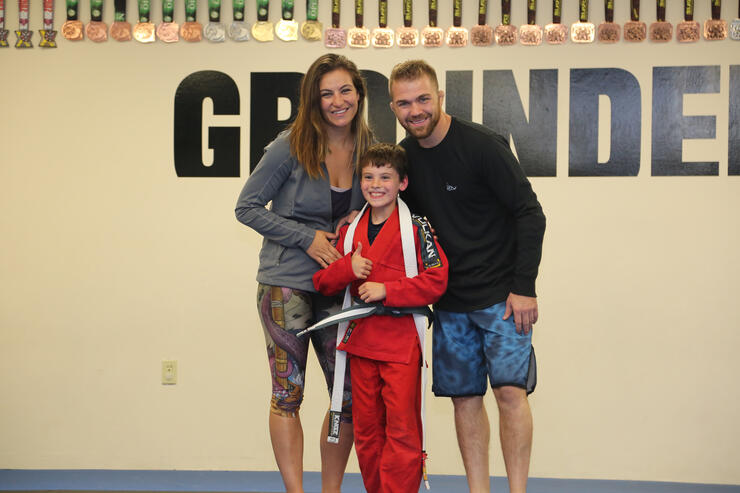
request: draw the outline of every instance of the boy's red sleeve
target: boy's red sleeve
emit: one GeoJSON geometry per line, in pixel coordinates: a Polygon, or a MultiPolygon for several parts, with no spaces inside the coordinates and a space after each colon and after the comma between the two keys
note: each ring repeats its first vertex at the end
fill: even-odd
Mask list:
{"type": "Polygon", "coordinates": [[[416,277],[410,278],[404,277],[394,281],[385,282],[386,294],[385,305],[398,307],[409,306],[421,306],[436,303],[444,293],[447,287],[448,275],[448,263],[445,253],[434,239],[427,221],[414,215],[415,245],[419,273],[416,277]]]}
{"type": "MultiPolygon", "coordinates": [[[[352,252],[350,251],[341,258],[335,261],[325,268],[317,271],[313,277],[313,284],[316,290],[325,295],[334,295],[340,292],[349,284],[355,280],[351,262],[352,252]]],[[[339,239],[336,244],[337,250],[341,253],[343,252],[344,242],[348,227],[346,224],[340,231],[339,239]]]]}

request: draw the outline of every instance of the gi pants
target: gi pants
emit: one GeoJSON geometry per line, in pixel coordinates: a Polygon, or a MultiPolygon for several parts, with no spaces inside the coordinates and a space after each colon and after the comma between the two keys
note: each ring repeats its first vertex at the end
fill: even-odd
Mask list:
{"type": "Polygon", "coordinates": [[[421,375],[421,356],[418,340],[409,363],[391,363],[350,355],[350,370],[352,387],[354,442],[364,484],[368,493],[418,493],[422,475],[422,436],[420,379],[421,375]]]}

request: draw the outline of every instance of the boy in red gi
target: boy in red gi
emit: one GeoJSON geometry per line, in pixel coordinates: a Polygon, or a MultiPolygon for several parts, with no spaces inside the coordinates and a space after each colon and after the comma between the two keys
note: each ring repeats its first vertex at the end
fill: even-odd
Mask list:
{"type": "MultiPolygon", "coordinates": [[[[349,355],[353,405],[354,441],[364,484],[369,493],[416,493],[422,477],[421,366],[423,362],[419,339],[412,314],[400,316],[376,315],[352,321],[338,347],[349,355]]],[[[434,239],[427,222],[416,215],[412,218],[416,259],[419,273],[416,277],[406,277],[402,245],[397,196],[408,184],[405,151],[398,145],[378,144],[369,148],[360,161],[361,190],[369,208],[363,212],[355,231],[351,251],[343,252],[348,226],[341,228],[337,248],[345,256],[315,274],[313,280],[315,288],[326,295],[336,294],[351,283],[351,296],[366,303],[381,302],[388,307],[416,307],[429,305],[437,301],[446,290],[448,271],[446,256],[434,239]]]]}

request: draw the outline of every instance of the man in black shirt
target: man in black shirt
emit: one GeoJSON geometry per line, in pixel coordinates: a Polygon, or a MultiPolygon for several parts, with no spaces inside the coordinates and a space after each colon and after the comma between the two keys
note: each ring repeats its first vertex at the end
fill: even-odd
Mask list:
{"type": "Polygon", "coordinates": [[[489,379],[499,408],[501,442],[511,493],[525,492],[531,451],[532,419],[527,397],[536,384],[536,369],[530,331],[538,316],[535,282],[541,255],[545,218],[537,198],[505,139],[483,126],[451,117],[442,110],[444,94],[439,90],[435,70],[424,61],[407,61],[394,67],[390,80],[391,109],[410,135],[400,143],[406,150],[409,163],[409,186],[402,196],[413,211],[429,218],[449,259],[449,280],[447,292],[435,306],[433,347],[434,395],[452,397],[458,440],[471,492],[490,492],[488,449],[490,428],[483,400],[489,379]]]}

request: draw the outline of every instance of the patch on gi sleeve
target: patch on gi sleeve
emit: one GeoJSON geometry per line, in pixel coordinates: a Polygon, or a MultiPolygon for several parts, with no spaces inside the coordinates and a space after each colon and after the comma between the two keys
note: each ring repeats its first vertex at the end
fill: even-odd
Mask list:
{"type": "Polygon", "coordinates": [[[441,267],[441,259],[438,252],[437,246],[434,240],[429,223],[426,218],[416,215],[412,215],[412,221],[417,227],[417,232],[423,265],[425,269],[441,267]]]}

